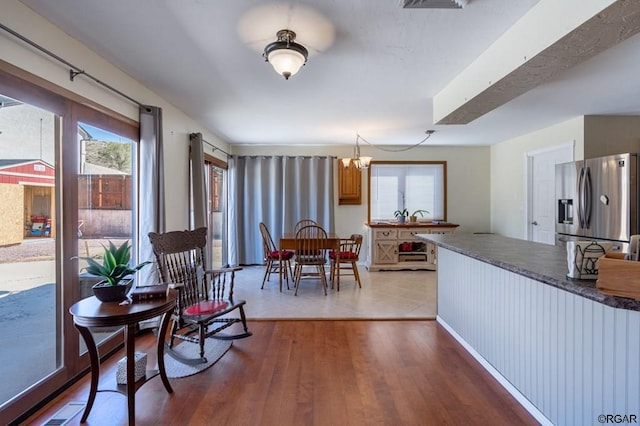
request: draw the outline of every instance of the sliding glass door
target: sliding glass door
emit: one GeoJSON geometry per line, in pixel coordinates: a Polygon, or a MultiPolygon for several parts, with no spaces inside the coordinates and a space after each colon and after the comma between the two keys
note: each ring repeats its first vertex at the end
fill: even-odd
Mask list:
{"type": "Polygon", "coordinates": [[[205,161],[205,172],[208,220],[209,226],[207,240],[211,242],[212,256],[211,266],[218,268],[227,265],[227,212],[227,208],[226,165],[222,164],[219,160],[208,158],[205,161]]]}
{"type": "MultiPolygon", "coordinates": [[[[136,142],[123,135],[107,130],[103,127],[80,121],[77,128],[78,136],[78,189],[77,230],[78,244],[77,248],[80,258],[78,264],[80,299],[92,296],[92,287],[101,279],[84,272],[88,263],[84,258],[92,258],[101,263],[103,258],[104,247],[108,247],[110,242],[118,246],[126,242],[134,245],[133,233],[135,222],[133,211],[133,197],[135,190],[133,172],[136,168],[136,142]]],[[[93,332],[95,341],[100,344],[119,330],[98,329],[93,332]]],[[[80,339],[80,354],[85,352],[84,340],[80,339]]]]}
{"type": "Polygon", "coordinates": [[[52,374],[62,366],[62,327],[60,307],[61,285],[58,279],[60,272],[55,243],[56,233],[56,195],[60,189],[60,182],[55,173],[57,148],[60,143],[60,117],[54,113],[0,93],[0,217],[0,327],[0,375],[3,379],[3,385],[0,389],[0,405],[12,400],[52,374]]]}
{"type": "MultiPolygon", "coordinates": [[[[0,67],[0,215],[0,329],[0,373],[4,383],[0,390],[0,419],[15,419],[53,394],[88,368],[89,360],[67,309],[78,300],[91,295],[90,285],[96,278],[86,276],[80,256],[101,256],[102,243],[131,241],[136,253],[137,161],[139,129],[137,123],[109,111],[97,111],[7,72],[0,67]]],[[[122,331],[116,329],[96,334],[102,356],[122,345],[122,331]]]]}

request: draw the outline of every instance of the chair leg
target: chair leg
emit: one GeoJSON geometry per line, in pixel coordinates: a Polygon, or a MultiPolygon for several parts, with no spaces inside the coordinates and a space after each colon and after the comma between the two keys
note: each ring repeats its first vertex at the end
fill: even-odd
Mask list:
{"type": "Polygon", "coordinates": [[[335,261],[332,259],[331,258],[330,265],[330,273],[331,289],[335,288],[334,287],[335,268],[335,261]]]}
{"type": "Polygon", "coordinates": [[[269,260],[267,260],[265,271],[265,273],[263,277],[263,281],[262,284],[261,289],[263,289],[265,284],[269,277],[271,268],[271,261],[269,260]]]}
{"type": "Polygon", "coordinates": [[[320,275],[322,284],[323,286],[323,290],[326,297],[327,294],[327,287],[326,274],[325,270],[324,265],[318,265],[318,271],[320,275]]]}
{"type": "Polygon", "coordinates": [[[243,326],[245,334],[249,336],[252,335],[252,334],[253,333],[249,332],[246,320],[246,318],[243,306],[241,304],[239,307],[241,322],[243,326]]]}
{"type": "Polygon", "coordinates": [[[205,326],[204,324],[200,324],[199,329],[199,338],[200,354],[200,358],[204,364],[208,361],[207,360],[204,356],[205,334],[205,326]]]}
{"type": "Polygon", "coordinates": [[[293,273],[291,267],[291,263],[290,259],[285,261],[284,270],[287,288],[287,290],[290,290],[289,283],[289,278],[290,276],[293,281],[293,273]]]}
{"type": "Polygon", "coordinates": [[[358,269],[357,264],[354,260],[352,263],[352,267],[356,281],[358,284],[359,288],[362,288],[358,269]]]}
{"type": "Polygon", "coordinates": [[[294,296],[297,296],[301,274],[301,272],[302,266],[298,264],[295,265],[294,274],[294,283],[295,291],[294,296]]]}

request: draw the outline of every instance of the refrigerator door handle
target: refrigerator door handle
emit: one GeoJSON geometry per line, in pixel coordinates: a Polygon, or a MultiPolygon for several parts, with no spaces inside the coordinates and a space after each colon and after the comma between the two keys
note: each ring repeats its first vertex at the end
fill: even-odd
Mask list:
{"type": "Polygon", "coordinates": [[[590,223],[592,211],[593,189],[591,177],[590,168],[587,167],[586,171],[585,180],[585,215],[584,213],[585,228],[590,228],[590,223]]]}
{"type": "Polygon", "coordinates": [[[578,201],[577,205],[578,209],[578,216],[580,229],[585,228],[584,211],[584,205],[583,207],[584,199],[584,187],[585,169],[581,168],[578,181],[578,189],[577,193],[578,201]]]}

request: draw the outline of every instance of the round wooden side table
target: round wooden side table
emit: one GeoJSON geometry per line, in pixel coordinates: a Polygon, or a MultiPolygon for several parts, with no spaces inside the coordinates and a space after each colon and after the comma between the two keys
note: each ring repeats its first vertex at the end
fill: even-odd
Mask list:
{"type": "Polygon", "coordinates": [[[126,369],[127,385],[118,385],[116,391],[127,396],[129,426],[135,424],[135,392],[147,381],[159,374],[165,387],[170,394],[173,390],[166,375],[164,360],[164,338],[172,312],[177,302],[177,292],[171,291],[166,298],[154,299],[122,305],[116,302],[107,303],[101,302],[93,296],[80,300],[68,309],[73,318],[74,324],[85,341],[90,358],[91,368],[91,380],[89,398],[80,422],[85,423],[92,408],[98,390],[99,370],[100,362],[96,343],[88,327],[105,327],[124,326],[126,356],[127,360],[126,369]],[[147,371],[146,377],[136,382],[134,376],[135,361],[134,356],[136,323],[146,320],[162,316],[157,342],[157,356],[158,370],[147,371]]]}

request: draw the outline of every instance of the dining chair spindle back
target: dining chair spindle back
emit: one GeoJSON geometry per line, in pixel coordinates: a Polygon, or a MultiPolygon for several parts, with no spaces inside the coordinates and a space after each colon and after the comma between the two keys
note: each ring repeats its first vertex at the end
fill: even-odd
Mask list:
{"type": "Polygon", "coordinates": [[[313,225],[317,225],[319,224],[315,221],[310,219],[302,219],[295,224],[294,229],[294,234],[298,234],[296,233],[301,229],[306,226],[313,225]]]}
{"type": "Polygon", "coordinates": [[[261,288],[262,290],[264,288],[265,282],[269,280],[271,273],[279,273],[280,291],[282,291],[282,274],[286,278],[287,289],[289,289],[289,275],[293,280],[293,275],[291,267],[291,260],[294,256],[294,252],[290,250],[281,250],[276,246],[266,225],[262,221],[259,226],[263,241],[264,257],[264,261],[266,266],[261,288]]]}
{"type": "Polygon", "coordinates": [[[323,228],[317,225],[309,225],[303,227],[296,232],[296,244],[294,276],[295,288],[295,295],[297,295],[302,276],[315,276],[319,277],[322,283],[324,294],[327,295],[327,288],[326,275],[324,266],[327,261],[327,254],[328,250],[327,239],[327,233],[323,228]],[[313,272],[304,271],[304,266],[312,268],[313,272]]]}
{"type": "MultiPolygon", "coordinates": [[[[331,265],[331,282],[333,287],[335,276],[337,275],[338,269],[345,270],[352,270],[355,279],[359,287],[361,288],[361,282],[357,265],[359,259],[359,255],[363,239],[363,235],[359,234],[353,234],[347,239],[340,239],[339,257],[333,249],[329,254],[331,265]]],[[[340,280],[337,280],[337,291],[340,291],[340,280]]]]}

